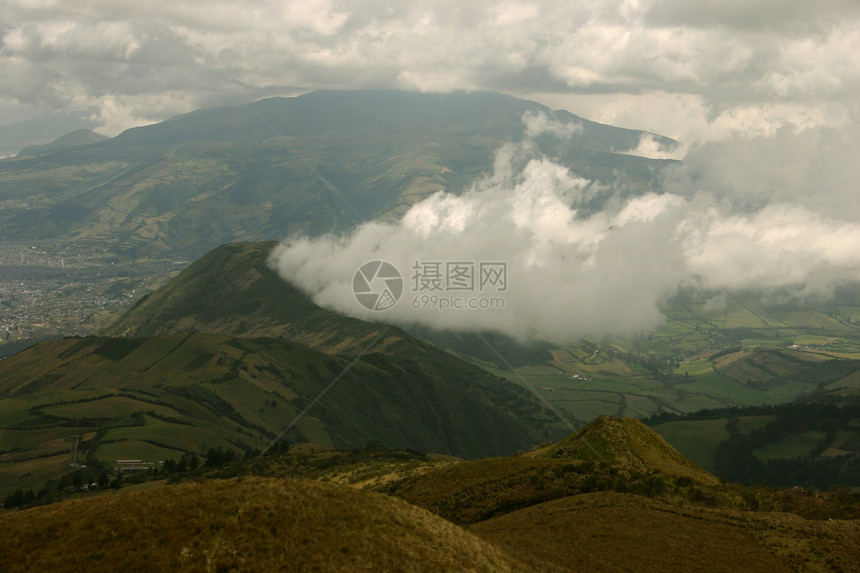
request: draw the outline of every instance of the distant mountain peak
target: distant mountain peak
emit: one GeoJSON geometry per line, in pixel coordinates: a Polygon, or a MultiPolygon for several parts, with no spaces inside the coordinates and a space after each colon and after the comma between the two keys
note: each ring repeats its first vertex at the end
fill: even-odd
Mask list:
{"type": "Polygon", "coordinates": [[[100,142],[108,138],[93,131],[88,129],[79,129],[64,135],[45,145],[38,145],[26,147],[19,152],[18,157],[34,156],[79,146],[92,144],[100,142]]]}

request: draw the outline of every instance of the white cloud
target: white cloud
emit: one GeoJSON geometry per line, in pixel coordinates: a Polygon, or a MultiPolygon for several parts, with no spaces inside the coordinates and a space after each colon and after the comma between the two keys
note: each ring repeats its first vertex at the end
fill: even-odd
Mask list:
{"type": "MultiPolygon", "coordinates": [[[[662,319],[658,305],[683,286],[713,290],[757,290],[765,294],[780,288],[799,296],[826,296],[840,282],[860,280],[860,224],[846,212],[826,214],[819,208],[837,199],[847,186],[792,204],[771,200],[750,204],[744,197],[750,187],[766,195],[795,178],[813,182],[815,156],[799,157],[812,145],[811,134],[783,133],[780,146],[787,162],[804,162],[783,172],[772,162],[763,165],[757,181],[726,177],[720,189],[709,189],[712,174],[696,170],[696,159],[711,158],[737,147],[724,143],[694,150],[692,166],[682,163],[667,181],[663,193],[615,199],[595,213],[583,215],[574,207],[593,185],[535,152],[529,140],[505,146],[498,152],[495,169],[461,196],[441,192],[413,206],[398,223],[367,223],[346,237],[293,238],[274,251],[272,260],[282,277],[309,293],[317,303],[343,313],[371,320],[459,329],[493,329],[518,337],[536,336],[563,343],[584,335],[636,332],[656,327],[662,319]],[[415,261],[506,261],[509,281],[504,310],[465,310],[441,312],[418,308],[430,293],[410,287],[415,261]],[[352,277],[360,265],[375,258],[391,261],[402,273],[408,286],[399,304],[383,313],[363,309],[352,296],[352,277]]],[[[729,152],[723,163],[702,161],[716,170],[729,168],[737,158],[729,152]]],[[[833,151],[842,139],[822,146],[821,155],[833,151]]],[[[738,175],[752,172],[748,165],[738,165],[738,175]]],[[[805,184],[797,183],[798,198],[805,184]]],[[[749,140],[750,148],[761,141],[749,140]]]]}
{"type": "Polygon", "coordinates": [[[860,25],[856,21],[833,27],[828,34],[796,38],[786,42],[779,47],[779,54],[772,68],[766,72],[759,85],[772,90],[775,95],[782,97],[798,94],[802,95],[821,96],[847,89],[856,88],[860,81],[860,63],[855,55],[860,52],[860,25]]]}
{"type": "Polygon", "coordinates": [[[543,134],[548,134],[556,137],[560,139],[567,139],[578,133],[581,133],[583,129],[582,124],[577,122],[561,122],[553,119],[543,113],[527,112],[523,118],[525,129],[524,135],[527,139],[536,137],[543,134]]]}
{"type": "Polygon", "coordinates": [[[655,135],[648,133],[643,133],[640,137],[637,147],[625,150],[618,150],[618,153],[656,159],[671,159],[678,160],[683,158],[686,153],[686,148],[682,145],[668,145],[662,142],[655,135]]]}
{"type": "Polygon", "coordinates": [[[694,283],[710,289],[754,289],[765,290],[790,287],[806,294],[827,295],[838,282],[860,281],[860,254],[856,247],[860,242],[860,224],[824,217],[807,209],[778,204],[770,205],[755,213],[748,215],[722,216],[712,208],[701,214],[698,220],[686,222],[683,228],[687,264],[694,283]]]}
{"type": "Polygon", "coordinates": [[[770,204],[782,203],[801,207],[830,217],[860,220],[860,206],[856,194],[856,181],[860,179],[860,165],[855,159],[860,156],[860,131],[853,122],[839,128],[823,127],[803,129],[784,127],[771,134],[750,136],[736,134],[730,139],[708,142],[690,149],[682,163],[665,173],[664,189],[686,197],[699,193],[747,210],[756,210],[770,204]]]}

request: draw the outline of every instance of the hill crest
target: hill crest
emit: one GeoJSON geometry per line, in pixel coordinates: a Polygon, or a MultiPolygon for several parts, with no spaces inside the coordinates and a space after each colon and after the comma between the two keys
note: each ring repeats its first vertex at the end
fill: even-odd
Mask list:
{"type": "Polygon", "coordinates": [[[44,342],[0,362],[0,394],[5,409],[0,424],[15,431],[0,432],[0,461],[12,462],[0,468],[0,489],[36,488],[68,471],[72,443],[80,456],[111,467],[117,459],[162,460],[186,451],[201,454],[214,446],[244,451],[264,448],[283,433],[292,442],[309,441],[341,447],[358,447],[375,440],[388,446],[474,457],[506,454],[560,436],[561,423],[528,390],[417,339],[395,327],[343,317],[320,308],[280,278],[266,265],[271,243],[227,244],[212,251],[145,299],[101,335],[44,342]],[[45,467],[38,475],[31,470],[35,459],[45,467]]]}
{"type": "MultiPolygon", "coordinates": [[[[303,294],[280,278],[268,265],[269,254],[276,243],[272,242],[227,243],[210,251],[161,288],[139,300],[136,305],[99,334],[106,336],[134,338],[194,332],[209,332],[244,338],[282,337],[331,354],[358,354],[385,326],[337,315],[316,305],[303,294]]],[[[379,352],[406,335],[397,329],[390,328],[390,335],[374,350],[379,352]]]]}
{"type": "Polygon", "coordinates": [[[582,459],[606,464],[644,473],[658,471],[665,474],[690,477],[705,483],[716,483],[718,479],[683,456],[655,431],[637,419],[600,416],[555,444],[532,454],[539,457],[582,459]]]}
{"type": "Polygon", "coordinates": [[[250,477],[227,480],[211,480],[56,504],[0,517],[5,532],[0,560],[6,571],[137,570],[310,570],[345,571],[358,569],[416,571],[511,570],[516,561],[495,546],[426,511],[389,496],[317,482],[250,477]],[[44,529],[47,523],[49,532],[63,529],[61,544],[44,529]]]}

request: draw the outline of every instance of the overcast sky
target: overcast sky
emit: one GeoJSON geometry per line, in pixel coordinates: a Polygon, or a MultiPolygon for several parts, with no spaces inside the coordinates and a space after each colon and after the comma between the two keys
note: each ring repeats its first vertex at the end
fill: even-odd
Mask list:
{"type": "Polygon", "coordinates": [[[270,95],[295,95],[319,88],[389,88],[425,90],[486,89],[528,98],[606,123],[649,130],[690,142],[720,139],[732,133],[771,134],[781,127],[841,126],[852,120],[860,85],[860,4],[857,0],[583,0],[498,2],[447,0],[403,2],[318,0],[245,2],[216,0],[4,0],[0,22],[0,126],[55,109],[92,116],[106,135],[201,107],[242,103],[270,95]]]}

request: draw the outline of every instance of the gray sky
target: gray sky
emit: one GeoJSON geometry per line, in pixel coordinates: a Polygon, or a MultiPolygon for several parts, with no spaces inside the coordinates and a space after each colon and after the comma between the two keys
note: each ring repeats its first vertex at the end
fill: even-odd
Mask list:
{"type": "Polygon", "coordinates": [[[391,88],[424,90],[487,89],[524,97],[607,123],[654,131],[690,142],[720,139],[736,132],[769,135],[784,125],[802,128],[845,125],[855,112],[860,78],[860,4],[855,0],[586,0],[492,2],[448,0],[404,2],[313,0],[292,1],[156,0],[4,0],[0,22],[0,125],[54,110],[81,113],[96,120],[105,135],[205,106],[242,103],[270,95],[294,95],[318,88],[391,88]]]}

